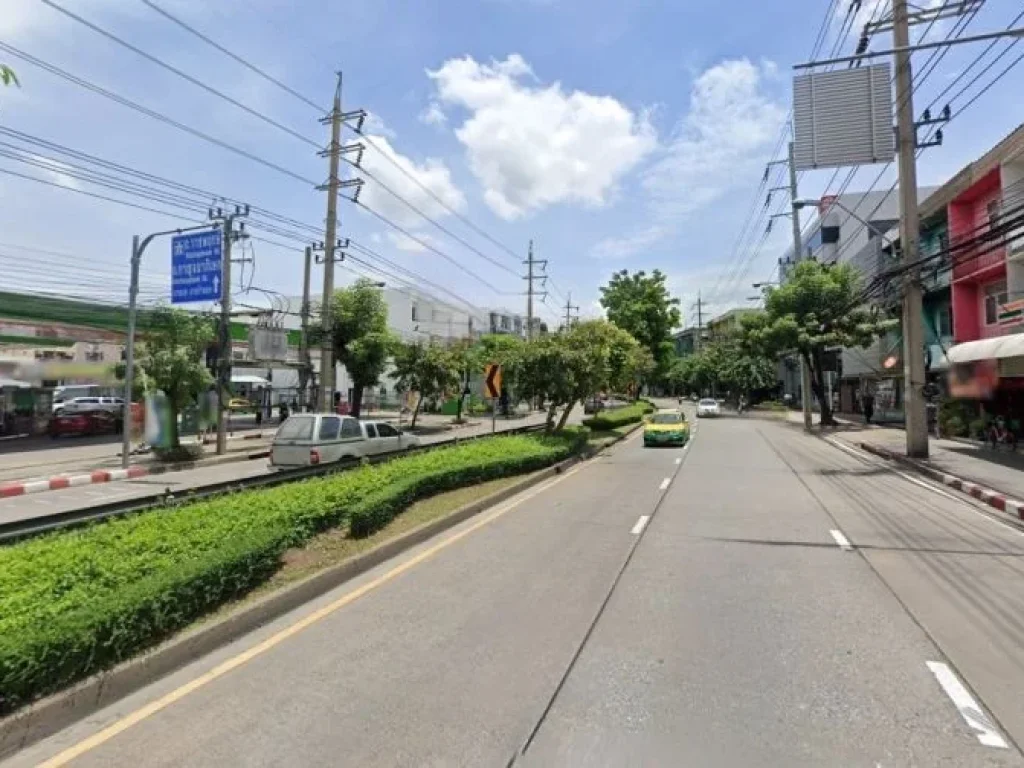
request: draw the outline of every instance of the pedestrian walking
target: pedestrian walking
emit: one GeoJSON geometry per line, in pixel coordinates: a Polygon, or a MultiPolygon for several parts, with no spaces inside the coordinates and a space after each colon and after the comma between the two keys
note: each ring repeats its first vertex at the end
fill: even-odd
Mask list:
{"type": "Polygon", "coordinates": [[[865,393],[863,397],[863,410],[866,424],[870,424],[874,411],[874,397],[869,393],[865,393]]]}

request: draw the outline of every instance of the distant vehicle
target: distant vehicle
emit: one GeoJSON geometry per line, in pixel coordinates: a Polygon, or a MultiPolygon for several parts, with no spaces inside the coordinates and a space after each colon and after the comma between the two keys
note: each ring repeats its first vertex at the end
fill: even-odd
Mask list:
{"type": "Polygon", "coordinates": [[[53,411],[54,415],[88,412],[93,411],[106,411],[112,413],[119,413],[123,410],[124,402],[122,398],[101,396],[81,396],[53,403],[53,411]]]}
{"type": "Polygon", "coordinates": [[[232,411],[237,411],[250,410],[253,408],[253,404],[247,398],[236,397],[230,399],[228,403],[228,409],[232,411]]]}
{"type": "Polygon", "coordinates": [[[71,413],[62,413],[51,418],[49,425],[49,431],[52,438],[67,436],[78,436],[120,433],[122,426],[122,419],[118,414],[102,409],[95,409],[71,413]]]}
{"type": "Polygon", "coordinates": [[[709,398],[705,398],[698,401],[697,408],[697,417],[718,417],[721,413],[719,401],[709,398]]]}
{"type": "Polygon", "coordinates": [[[689,437],[689,426],[683,414],[677,410],[662,410],[649,417],[645,424],[643,438],[645,446],[662,445],[675,445],[680,446],[685,445],[689,437]]]}
{"type": "Polygon", "coordinates": [[[273,467],[282,468],[322,464],[406,450],[420,445],[419,437],[401,432],[389,423],[378,421],[360,421],[353,417],[328,413],[292,414],[279,427],[272,442],[270,462],[273,467]]]}

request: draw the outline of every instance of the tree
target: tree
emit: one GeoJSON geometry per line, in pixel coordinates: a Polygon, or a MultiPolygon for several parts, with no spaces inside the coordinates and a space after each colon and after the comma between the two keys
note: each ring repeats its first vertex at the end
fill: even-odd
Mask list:
{"type": "Polygon", "coordinates": [[[629,389],[650,366],[649,353],[628,333],[604,320],[580,322],[554,335],[542,337],[526,345],[519,375],[520,386],[527,397],[541,397],[548,403],[547,429],[562,430],[574,405],[601,390],[617,386],[629,389]],[[558,423],[554,425],[554,415],[559,407],[565,408],[558,423]]]}
{"type": "Polygon", "coordinates": [[[680,322],[679,300],[670,296],[666,284],[666,276],[657,269],[648,276],[643,270],[631,275],[626,269],[613,275],[608,285],[602,287],[600,303],[605,310],[608,320],[629,333],[644,347],[648,350],[656,365],[656,374],[660,379],[665,376],[671,363],[673,352],[671,332],[680,322]]]}
{"type": "MultiPolygon", "coordinates": [[[[371,280],[361,279],[352,285],[336,291],[333,297],[330,334],[332,338],[334,359],[344,365],[353,383],[352,415],[358,418],[360,414],[364,388],[376,385],[384,371],[395,341],[387,326],[387,307],[380,289],[371,280]]],[[[334,393],[325,393],[330,403],[334,393]]]]}
{"type": "Polygon", "coordinates": [[[0,63],[0,84],[6,86],[13,85],[18,86],[19,82],[15,73],[9,66],[0,63]]]}
{"type": "Polygon", "coordinates": [[[394,352],[394,374],[397,390],[403,392],[416,391],[419,395],[412,417],[410,427],[415,428],[417,417],[424,399],[434,398],[458,386],[460,377],[459,360],[451,351],[437,344],[424,345],[418,342],[396,344],[394,352]]]}
{"type": "Polygon", "coordinates": [[[855,268],[847,263],[824,265],[812,260],[798,262],[785,284],[765,291],[765,312],[744,318],[742,330],[745,343],[767,355],[775,356],[787,352],[798,352],[811,373],[811,388],[818,401],[823,425],[835,425],[830,404],[825,396],[824,367],[826,350],[840,347],[865,348],[895,323],[880,316],[877,311],[863,308],[858,297],[860,277],[855,268]]]}
{"type": "Polygon", "coordinates": [[[167,398],[170,411],[170,448],[179,448],[178,415],[188,405],[197,400],[201,393],[207,390],[213,380],[204,363],[205,350],[215,336],[214,325],[208,317],[195,315],[185,311],[163,307],[155,310],[150,314],[139,360],[150,389],[162,391],[167,398]]]}

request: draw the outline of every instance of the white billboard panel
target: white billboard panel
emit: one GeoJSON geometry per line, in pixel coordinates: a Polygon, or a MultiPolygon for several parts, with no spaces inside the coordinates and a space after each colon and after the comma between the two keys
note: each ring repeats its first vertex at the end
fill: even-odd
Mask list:
{"type": "Polygon", "coordinates": [[[861,165],[892,161],[896,150],[893,123],[893,101],[890,64],[881,64],[857,68],[804,74],[794,77],[793,88],[794,155],[797,170],[861,165]]]}

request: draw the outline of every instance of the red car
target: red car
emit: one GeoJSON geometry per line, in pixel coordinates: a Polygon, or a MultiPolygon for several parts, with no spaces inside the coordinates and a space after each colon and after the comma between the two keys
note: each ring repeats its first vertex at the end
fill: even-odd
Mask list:
{"type": "Polygon", "coordinates": [[[70,413],[63,413],[52,418],[49,427],[51,437],[56,438],[61,436],[76,435],[91,435],[119,433],[121,429],[121,416],[102,410],[93,410],[84,412],[70,413]]]}

